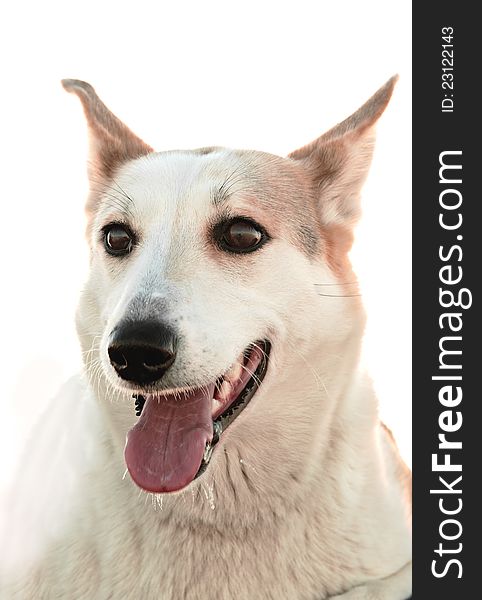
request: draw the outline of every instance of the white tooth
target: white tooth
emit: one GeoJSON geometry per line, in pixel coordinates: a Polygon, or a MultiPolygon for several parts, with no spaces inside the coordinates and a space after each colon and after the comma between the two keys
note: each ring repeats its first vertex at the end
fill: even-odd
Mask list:
{"type": "Polygon", "coordinates": [[[207,444],[204,451],[203,458],[204,462],[208,462],[212,453],[213,449],[210,444],[211,443],[207,443],[207,444]]]}
{"type": "Polygon", "coordinates": [[[223,406],[223,403],[213,398],[212,403],[212,415],[214,416],[219,409],[223,406]]]}
{"type": "Polygon", "coordinates": [[[226,373],[225,372],[224,379],[232,380],[231,379],[236,367],[236,364],[233,364],[226,373]]]}
{"type": "Polygon", "coordinates": [[[221,399],[226,400],[231,392],[232,388],[232,386],[229,380],[225,379],[222,384],[219,391],[219,395],[221,399]]]}
{"type": "Polygon", "coordinates": [[[231,367],[227,373],[226,372],[225,379],[226,379],[232,382],[236,382],[240,377],[242,372],[242,365],[243,364],[238,361],[231,367]]]}

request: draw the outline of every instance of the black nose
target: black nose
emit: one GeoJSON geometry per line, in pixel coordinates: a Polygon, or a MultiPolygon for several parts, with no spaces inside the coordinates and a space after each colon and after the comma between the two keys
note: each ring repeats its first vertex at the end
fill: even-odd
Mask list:
{"type": "Polygon", "coordinates": [[[129,321],[123,322],[112,331],[108,353],[111,364],[122,379],[139,384],[150,384],[162,378],[175,361],[177,341],[173,330],[166,325],[159,322],[150,320],[151,321],[129,321]]]}

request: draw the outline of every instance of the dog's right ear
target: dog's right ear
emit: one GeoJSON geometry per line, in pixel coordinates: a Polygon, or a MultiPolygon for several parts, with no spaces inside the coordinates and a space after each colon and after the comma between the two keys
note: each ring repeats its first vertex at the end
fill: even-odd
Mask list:
{"type": "Polygon", "coordinates": [[[88,124],[90,145],[89,158],[89,178],[92,186],[98,186],[101,182],[109,180],[121,164],[153,152],[153,149],[139,138],[110,111],[100,99],[91,85],[83,81],[72,79],[65,79],[61,81],[65,90],[78,96],[82,104],[88,124]]]}

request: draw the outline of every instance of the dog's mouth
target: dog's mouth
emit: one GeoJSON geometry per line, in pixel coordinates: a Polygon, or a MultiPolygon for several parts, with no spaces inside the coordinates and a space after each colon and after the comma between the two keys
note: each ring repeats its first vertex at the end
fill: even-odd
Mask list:
{"type": "Polygon", "coordinates": [[[247,406],[259,387],[267,371],[271,346],[270,341],[264,340],[252,344],[243,352],[231,368],[213,383],[199,388],[167,390],[157,394],[134,394],[136,413],[140,418],[129,432],[124,453],[127,467],[134,482],[144,490],[156,493],[174,492],[184,488],[206,470],[215,448],[223,434],[247,406]]]}

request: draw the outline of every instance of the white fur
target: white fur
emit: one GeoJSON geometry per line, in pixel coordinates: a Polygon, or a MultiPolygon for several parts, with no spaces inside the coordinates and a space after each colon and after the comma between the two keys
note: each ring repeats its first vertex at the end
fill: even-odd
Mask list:
{"type": "MultiPolygon", "coordinates": [[[[218,214],[210,199],[211,189],[241,165],[249,176],[249,160],[224,149],[203,155],[185,153],[151,154],[123,165],[116,174],[116,185],[131,197],[133,226],[143,234],[138,247],[122,263],[107,256],[98,238],[100,227],[119,216],[118,206],[104,199],[90,224],[91,271],[78,311],[78,329],[86,364],[86,374],[72,380],[59,394],[35,432],[26,454],[27,467],[18,481],[4,539],[4,598],[146,599],[179,600],[229,599],[352,600],[406,600],[411,594],[410,508],[399,457],[379,419],[371,382],[358,368],[365,314],[357,298],[319,296],[319,291],[341,296],[347,291],[320,253],[314,258],[291,242],[290,219],[278,226],[284,231],[257,253],[233,259],[206,248],[206,227],[218,214]],[[154,496],[140,491],[126,474],[123,452],[126,433],[136,420],[131,394],[107,361],[107,339],[114,326],[125,316],[162,318],[179,330],[181,342],[175,364],[166,374],[165,387],[208,384],[226,370],[252,341],[268,337],[273,345],[266,378],[250,404],[222,436],[205,473],[181,492],[154,496]]],[[[269,212],[247,193],[241,180],[229,200],[230,211],[270,222],[269,212]]]]}

